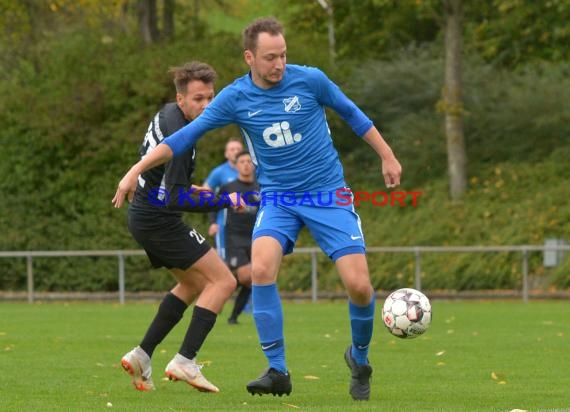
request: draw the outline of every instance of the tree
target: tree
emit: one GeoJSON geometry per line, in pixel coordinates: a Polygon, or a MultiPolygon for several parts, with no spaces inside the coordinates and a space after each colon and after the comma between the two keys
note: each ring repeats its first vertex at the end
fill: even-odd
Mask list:
{"type": "Polygon", "coordinates": [[[172,39],[174,35],[174,20],[175,0],[164,0],[163,23],[163,33],[164,37],[168,39],[172,39]]]}
{"type": "Polygon", "coordinates": [[[448,160],[448,169],[450,181],[450,195],[452,200],[456,201],[460,199],[466,191],[467,183],[467,158],[465,145],[463,121],[462,84],[462,61],[461,57],[462,45],[462,22],[463,12],[461,0],[443,0],[445,55],[445,82],[443,90],[443,103],[441,107],[445,115],[445,126],[448,160]]]}
{"type": "Polygon", "coordinates": [[[151,44],[157,42],[159,38],[159,34],[157,22],[157,17],[156,0],[139,0],[137,9],[138,15],[139,27],[141,38],[145,44],[151,44]]]}
{"type": "Polygon", "coordinates": [[[335,35],[334,12],[333,7],[332,0],[317,0],[318,2],[328,15],[328,34],[329,56],[329,61],[332,67],[334,67],[336,58],[336,42],[335,35]]]}
{"type": "Polygon", "coordinates": [[[173,39],[175,30],[174,16],[175,10],[175,0],[163,0],[160,8],[156,0],[138,0],[137,9],[138,14],[139,30],[142,39],[145,44],[152,44],[157,42],[161,39],[173,39]],[[162,11],[162,32],[159,28],[159,12],[162,11]]]}
{"type": "Polygon", "coordinates": [[[544,61],[557,62],[570,60],[570,49],[567,45],[570,41],[570,30],[568,24],[570,17],[570,0],[531,1],[511,0],[477,1],[466,6],[466,46],[480,55],[488,62],[510,68],[518,68],[544,61]]]}

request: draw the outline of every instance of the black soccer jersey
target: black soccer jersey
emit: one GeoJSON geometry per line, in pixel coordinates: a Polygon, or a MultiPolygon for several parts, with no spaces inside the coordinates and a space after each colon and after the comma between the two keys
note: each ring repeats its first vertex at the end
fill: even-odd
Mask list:
{"type": "MultiPolygon", "coordinates": [[[[163,198],[172,194],[177,190],[174,186],[186,188],[190,186],[192,173],[194,172],[196,151],[192,149],[178,157],[173,158],[170,162],[153,168],[140,175],[132,206],[136,209],[151,210],[155,212],[172,213],[181,213],[172,211],[165,207],[157,207],[163,198]],[[156,202],[151,201],[156,197],[156,202]]],[[[189,123],[176,103],[167,103],[154,117],[150,123],[143,141],[139,149],[139,154],[142,159],[168,136],[189,123]]]]}
{"type": "MultiPolygon", "coordinates": [[[[194,212],[203,212],[216,211],[223,208],[227,208],[228,204],[218,202],[218,196],[210,202],[201,201],[198,195],[191,195],[192,201],[186,200],[187,192],[191,185],[192,175],[195,169],[196,149],[192,149],[174,158],[167,163],[153,168],[139,175],[138,183],[131,209],[135,211],[146,213],[150,212],[155,213],[181,215],[181,211],[194,212]]],[[[149,125],[147,132],[139,149],[139,154],[142,158],[149,153],[168,136],[189,123],[176,103],[167,103],[155,116],[149,125]]]]}
{"type": "Polygon", "coordinates": [[[225,229],[225,236],[226,248],[230,245],[241,245],[246,242],[251,243],[251,238],[252,232],[255,222],[257,212],[259,208],[258,204],[260,200],[259,190],[259,186],[257,182],[243,182],[238,179],[224,185],[220,189],[220,193],[227,193],[240,192],[247,205],[245,210],[239,212],[233,209],[228,209],[226,214],[225,229]]]}

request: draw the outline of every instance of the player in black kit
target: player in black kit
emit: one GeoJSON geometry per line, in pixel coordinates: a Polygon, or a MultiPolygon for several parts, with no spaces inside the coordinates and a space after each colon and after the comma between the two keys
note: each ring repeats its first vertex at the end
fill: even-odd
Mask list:
{"type": "MultiPolygon", "coordinates": [[[[156,315],[139,345],[122,357],[121,364],[131,376],[136,389],[144,391],[155,389],[151,377],[151,358],[154,350],[182,318],[185,310],[191,303],[195,302],[191,321],[179,351],[167,365],[165,373],[172,380],[181,380],[201,391],[208,392],[219,392],[218,388],[206,379],[201,372],[202,365],[196,364],[195,357],[216,321],[217,315],[236,287],[236,280],[226,265],[198,231],[184,223],[181,212],[207,212],[230,206],[230,202],[221,203],[216,199],[204,203],[196,193],[190,195],[191,180],[195,165],[196,152],[194,148],[183,155],[173,159],[167,164],[155,167],[141,174],[138,179],[138,185],[128,211],[128,228],[135,239],[144,248],[153,267],[165,267],[173,274],[178,283],[164,298],[160,304],[156,315]]],[[[167,103],[153,118],[139,151],[141,157],[146,156],[165,138],[198,117],[214,97],[215,72],[207,63],[191,62],[169,70],[173,75],[176,88],[176,103],[167,103]]],[[[205,188],[191,186],[199,192],[205,188]]],[[[238,200],[234,193],[233,201],[238,200]]]]}
{"type": "Polygon", "coordinates": [[[221,187],[220,193],[240,193],[246,208],[242,210],[227,209],[225,228],[225,253],[226,262],[235,273],[241,288],[236,298],[233,310],[227,321],[231,324],[237,324],[237,318],[246,305],[251,294],[251,248],[252,242],[251,237],[259,205],[259,186],[255,177],[255,169],[249,152],[243,151],[236,156],[235,162],[238,175],[237,179],[221,187]]]}

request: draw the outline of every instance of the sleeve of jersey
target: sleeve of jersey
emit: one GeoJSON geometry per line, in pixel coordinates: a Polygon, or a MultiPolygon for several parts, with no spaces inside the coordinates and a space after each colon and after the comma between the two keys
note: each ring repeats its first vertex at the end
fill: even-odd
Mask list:
{"type": "Polygon", "coordinates": [[[205,181],[206,184],[215,191],[219,188],[220,184],[219,171],[219,170],[216,166],[210,173],[207,177],[205,181]]]}
{"type": "Polygon", "coordinates": [[[233,112],[231,102],[227,93],[223,90],[206,108],[199,116],[184,127],[165,139],[162,142],[170,147],[175,157],[183,153],[196,145],[197,141],[208,131],[232,123],[233,119],[233,112]]]}
{"type": "Polygon", "coordinates": [[[362,137],[374,124],[359,107],[342,92],[340,88],[333,82],[321,71],[315,68],[311,72],[312,84],[316,89],[317,97],[320,103],[333,109],[347,122],[357,136],[362,137]]]}

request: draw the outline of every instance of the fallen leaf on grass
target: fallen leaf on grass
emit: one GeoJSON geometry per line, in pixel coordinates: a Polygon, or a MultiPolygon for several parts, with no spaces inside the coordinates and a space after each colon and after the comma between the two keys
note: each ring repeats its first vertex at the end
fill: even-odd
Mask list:
{"type": "Polygon", "coordinates": [[[491,374],[491,378],[499,384],[506,384],[507,382],[506,375],[502,373],[492,372],[491,374]]]}

